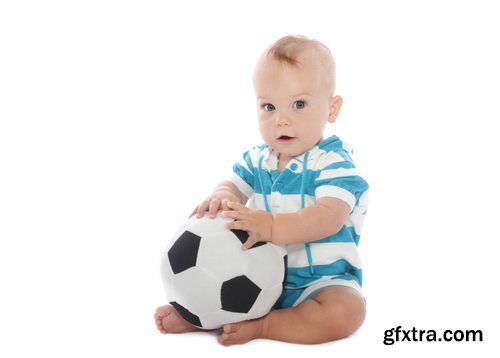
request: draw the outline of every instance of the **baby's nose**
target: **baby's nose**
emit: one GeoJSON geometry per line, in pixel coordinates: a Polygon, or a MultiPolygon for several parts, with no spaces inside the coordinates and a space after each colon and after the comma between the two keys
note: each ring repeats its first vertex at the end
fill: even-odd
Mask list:
{"type": "Polygon", "coordinates": [[[291,125],[290,124],[289,118],[286,115],[282,114],[276,113],[276,124],[279,126],[291,125]]]}

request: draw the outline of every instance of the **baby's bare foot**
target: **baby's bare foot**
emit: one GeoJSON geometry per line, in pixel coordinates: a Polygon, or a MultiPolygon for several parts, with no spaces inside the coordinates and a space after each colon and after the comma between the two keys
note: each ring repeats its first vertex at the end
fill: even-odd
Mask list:
{"type": "Polygon", "coordinates": [[[263,336],[263,327],[264,319],[257,319],[255,320],[251,320],[238,323],[224,325],[223,332],[219,338],[219,343],[225,345],[242,344],[254,339],[259,338],[263,336]]]}
{"type": "Polygon", "coordinates": [[[167,305],[158,307],[154,315],[156,325],[159,331],[164,334],[171,333],[180,333],[197,331],[202,330],[185,321],[175,309],[170,305],[167,305]]]}

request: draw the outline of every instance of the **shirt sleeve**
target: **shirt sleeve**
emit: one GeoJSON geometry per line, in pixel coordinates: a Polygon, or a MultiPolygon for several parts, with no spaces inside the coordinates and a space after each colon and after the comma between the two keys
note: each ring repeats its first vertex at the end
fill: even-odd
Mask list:
{"type": "Polygon", "coordinates": [[[233,165],[233,175],[229,179],[248,199],[253,195],[254,191],[255,167],[253,163],[252,157],[254,156],[255,148],[244,153],[241,159],[233,165]]]}
{"type": "Polygon", "coordinates": [[[324,197],[334,197],[342,200],[347,203],[352,211],[359,201],[363,193],[369,189],[368,184],[359,174],[353,163],[349,161],[344,161],[331,164],[319,172],[319,174],[315,180],[315,195],[317,199],[324,197]]]}

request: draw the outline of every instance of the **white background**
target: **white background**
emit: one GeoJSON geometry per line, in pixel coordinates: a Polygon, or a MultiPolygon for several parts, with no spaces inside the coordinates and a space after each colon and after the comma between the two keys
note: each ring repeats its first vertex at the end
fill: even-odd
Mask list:
{"type": "Polygon", "coordinates": [[[499,323],[498,264],[498,134],[500,86],[499,12],[490,1],[245,1],[203,1],[2,1],[0,12],[0,357],[25,357],[30,354],[57,357],[122,356],[149,357],[168,356],[175,348],[190,355],[251,356],[262,352],[295,356],[326,355],[414,356],[442,354],[457,356],[498,356],[499,323]],[[371,202],[361,243],[368,314],[364,326],[350,339],[318,346],[302,346],[259,340],[242,347],[219,347],[214,334],[162,335],[156,331],[151,314],[165,299],[159,276],[159,259],[168,239],[199,201],[231,170],[232,163],[246,148],[259,143],[251,79],[255,60],[268,44],[291,32],[319,39],[330,47],[337,61],[338,91],[345,101],[337,124],[329,128],[327,135],[337,133],[355,148],[355,159],[371,186],[371,202]],[[483,343],[403,342],[388,346],[382,344],[384,331],[400,325],[405,329],[482,329],[483,343]]]}

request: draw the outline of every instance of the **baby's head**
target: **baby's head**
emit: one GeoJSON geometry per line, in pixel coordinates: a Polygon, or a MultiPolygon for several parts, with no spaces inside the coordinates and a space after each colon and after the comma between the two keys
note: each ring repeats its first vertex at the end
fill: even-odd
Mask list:
{"type": "Polygon", "coordinates": [[[327,122],[335,122],[342,103],[341,96],[334,96],[335,86],[335,62],[328,48],[318,41],[299,36],[287,36],[278,40],[263,53],[257,64],[254,76],[254,84],[257,100],[260,132],[265,142],[280,154],[280,160],[288,161],[293,157],[300,155],[315,146],[322,138],[324,129],[327,122]]]}
{"type": "Polygon", "coordinates": [[[287,65],[297,68],[306,65],[311,65],[315,66],[321,76],[323,86],[325,91],[328,91],[330,96],[333,96],[335,89],[335,61],[329,49],[323,44],[317,40],[309,39],[303,36],[293,35],[281,38],[268,48],[262,55],[287,65]]]}

